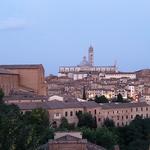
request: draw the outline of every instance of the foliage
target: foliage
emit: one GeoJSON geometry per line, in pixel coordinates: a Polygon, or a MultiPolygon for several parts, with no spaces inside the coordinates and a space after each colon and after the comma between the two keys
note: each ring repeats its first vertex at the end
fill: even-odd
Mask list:
{"type": "Polygon", "coordinates": [[[123,102],[124,101],[122,95],[119,93],[117,96],[117,102],[123,102]]]}
{"type": "Polygon", "coordinates": [[[107,118],[104,120],[103,127],[111,128],[109,127],[115,127],[115,125],[114,121],[109,119],[110,118],[107,118]]]}
{"type": "Polygon", "coordinates": [[[120,141],[119,140],[120,146],[123,150],[147,150],[150,144],[150,119],[146,118],[147,119],[142,119],[142,118],[138,116],[129,124],[131,125],[118,129],[119,133],[120,141]]]}
{"type": "Polygon", "coordinates": [[[109,100],[103,95],[99,97],[96,95],[95,98],[95,102],[98,103],[109,103],[109,100]]]}
{"type": "Polygon", "coordinates": [[[0,149],[11,150],[32,150],[36,149],[39,145],[44,144],[51,138],[53,137],[53,131],[50,127],[49,129],[49,122],[48,115],[47,111],[46,111],[42,109],[36,109],[30,112],[26,112],[24,115],[16,105],[12,105],[0,104],[0,149]]]}
{"type": "Polygon", "coordinates": [[[75,124],[69,124],[67,119],[64,117],[62,119],[61,117],[61,122],[59,128],[59,130],[73,130],[75,128],[75,124]]]}
{"type": "Polygon", "coordinates": [[[78,127],[83,127],[92,128],[96,128],[97,126],[96,119],[92,117],[92,115],[91,114],[86,112],[87,113],[83,113],[79,111],[80,112],[76,112],[78,113],[76,114],[78,118],[78,127]]]}
{"type": "Polygon", "coordinates": [[[84,85],[83,90],[83,100],[86,100],[87,99],[86,94],[86,90],[84,85]]]}
{"type": "Polygon", "coordinates": [[[112,131],[107,128],[98,128],[96,131],[96,144],[100,145],[108,149],[108,150],[112,150],[114,147],[114,145],[116,145],[118,141],[118,136],[117,135],[112,132],[114,131],[112,131]]]}
{"type": "Polygon", "coordinates": [[[5,95],[3,90],[4,89],[0,88],[0,103],[4,103],[3,100],[4,95],[5,95]]]}
{"type": "Polygon", "coordinates": [[[107,128],[97,128],[96,130],[88,128],[84,128],[86,127],[80,129],[80,130],[83,134],[83,138],[89,139],[87,140],[98,145],[100,145],[108,149],[109,150],[113,149],[114,145],[116,145],[118,140],[118,138],[117,134],[116,134],[112,131],[107,128]]]}

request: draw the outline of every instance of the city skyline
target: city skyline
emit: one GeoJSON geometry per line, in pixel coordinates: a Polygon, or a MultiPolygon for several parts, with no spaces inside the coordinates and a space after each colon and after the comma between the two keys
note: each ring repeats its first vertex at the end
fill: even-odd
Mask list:
{"type": "Polygon", "coordinates": [[[83,56],[87,54],[87,50],[91,44],[94,48],[95,54],[95,65],[105,66],[109,65],[113,65],[116,60],[120,71],[134,71],[142,69],[149,68],[150,61],[149,56],[150,52],[149,51],[150,46],[149,44],[150,32],[149,28],[150,24],[149,18],[150,14],[149,6],[150,2],[147,0],[143,2],[135,0],[131,1],[127,0],[119,1],[120,0],[110,1],[111,0],[105,1],[79,1],[71,2],[68,0],[62,2],[58,1],[51,1],[45,0],[41,2],[40,0],[32,0],[34,1],[25,0],[21,1],[17,0],[7,2],[3,0],[0,3],[0,40],[1,58],[0,64],[43,64],[47,74],[58,74],[59,66],[78,65],[81,61],[83,56]]]}

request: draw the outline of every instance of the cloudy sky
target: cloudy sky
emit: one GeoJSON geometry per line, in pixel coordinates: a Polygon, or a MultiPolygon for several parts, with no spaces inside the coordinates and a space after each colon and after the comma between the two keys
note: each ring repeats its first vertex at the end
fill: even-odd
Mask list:
{"type": "Polygon", "coordinates": [[[150,68],[150,0],[0,0],[0,56],[1,54],[0,64],[22,64],[41,63],[44,65],[47,75],[51,73],[56,74],[60,65],[75,65],[79,64],[83,56],[87,54],[88,46],[93,45],[95,52],[95,65],[113,65],[115,60],[117,60],[120,71],[132,71],[144,68],[150,68]]]}

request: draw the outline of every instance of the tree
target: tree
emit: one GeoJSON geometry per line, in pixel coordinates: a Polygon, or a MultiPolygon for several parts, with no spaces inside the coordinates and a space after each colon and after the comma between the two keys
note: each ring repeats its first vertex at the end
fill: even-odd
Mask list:
{"type": "Polygon", "coordinates": [[[59,127],[59,128],[63,129],[67,129],[69,125],[68,120],[64,117],[62,118],[61,119],[61,123],[59,127]]]}
{"type": "Polygon", "coordinates": [[[45,144],[48,140],[49,139],[53,137],[53,130],[49,127],[49,123],[48,112],[45,110],[41,109],[37,109],[30,111],[32,112],[26,112],[24,115],[16,105],[11,105],[1,104],[0,107],[0,149],[11,150],[32,150],[36,149],[39,145],[45,144]]]}
{"type": "Polygon", "coordinates": [[[119,141],[121,149],[126,150],[147,150],[149,146],[150,142],[150,120],[149,118],[143,119],[141,118],[143,117],[137,116],[129,125],[122,128],[119,128],[119,141]]]}
{"type": "Polygon", "coordinates": [[[75,128],[75,124],[73,123],[68,123],[68,121],[64,116],[62,119],[61,117],[61,122],[59,128],[59,130],[73,130],[75,128]]]}
{"type": "Polygon", "coordinates": [[[99,128],[97,129],[96,130],[96,144],[99,145],[100,145],[108,149],[108,150],[112,150],[114,147],[118,142],[118,136],[111,131],[107,128],[99,128]]]}
{"type": "Polygon", "coordinates": [[[86,90],[84,85],[83,90],[83,99],[86,100],[87,99],[86,94],[86,90]]]}
{"type": "Polygon", "coordinates": [[[77,114],[78,120],[78,127],[83,127],[92,128],[96,128],[97,126],[96,119],[92,117],[93,116],[89,113],[81,113],[80,110],[77,114]]]}
{"type": "Polygon", "coordinates": [[[4,103],[3,100],[4,95],[5,95],[3,90],[4,89],[0,88],[0,103],[4,103]]]}
{"type": "Polygon", "coordinates": [[[124,100],[121,94],[119,93],[117,96],[117,102],[123,102],[124,100]]]}
{"type": "Polygon", "coordinates": [[[109,100],[103,95],[99,97],[96,95],[95,98],[95,102],[98,103],[109,103],[109,100]]]}
{"type": "Polygon", "coordinates": [[[114,121],[108,118],[106,118],[103,123],[103,127],[110,128],[115,127],[115,125],[114,121]]]}

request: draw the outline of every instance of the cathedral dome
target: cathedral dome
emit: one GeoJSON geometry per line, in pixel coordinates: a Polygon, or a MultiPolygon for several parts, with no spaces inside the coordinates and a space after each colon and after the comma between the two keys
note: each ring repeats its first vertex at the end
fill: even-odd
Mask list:
{"type": "Polygon", "coordinates": [[[81,67],[84,66],[89,66],[89,62],[87,61],[86,56],[84,56],[82,61],[80,65],[81,67]]]}

